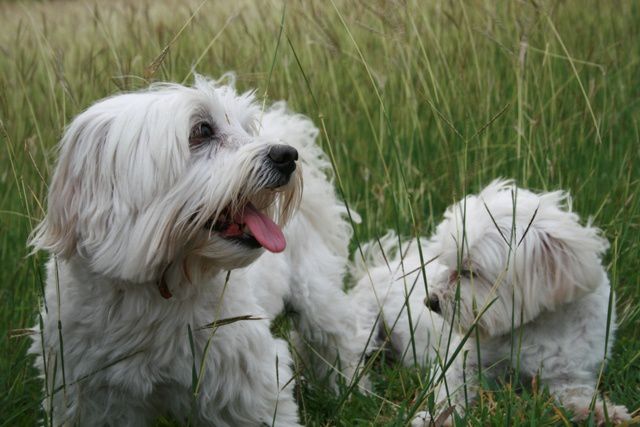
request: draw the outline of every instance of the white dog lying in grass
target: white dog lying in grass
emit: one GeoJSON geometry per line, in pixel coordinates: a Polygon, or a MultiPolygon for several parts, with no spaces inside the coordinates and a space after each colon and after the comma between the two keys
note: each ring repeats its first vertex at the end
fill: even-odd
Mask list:
{"type": "Polygon", "coordinates": [[[298,314],[297,331],[312,350],[314,368],[326,371],[326,362],[339,361],[348,379],[354,375],[368,331],[360,331],[341,286],[352,228],[344,217],[345,211],[325,173],[331,167],[315,141],[318,131],[307,118],[289,113],[282,102],[262,113],[252,94],[237,94],[232,85],[223,85],[198,77],[193,88],[163,83],[138,92],[114,96],[94,104],[71,122],[59,147],[59,158],[49,189],[47,214],[30,241],[33,247],[51,252],[39,331],[31,348],[46,385],[45,411],[54,425],[147,425],[160,415],[169,415],[186,424],[223,426],[298,425],[297,406],[293,397],[291,356],[285,342],[271,336],[269,320],[283,309],[285,300],[298,314]]]}
{"type": "Polygon", "coordinates": [[[609,245],[596,227],[579,225],[578,216],[570,211],[568,194],[559,191],[539,194],[516,188],[510,181],[495,181],[476,196],[469,196],[447,210],[443,221],[431,239],[413,240],[401,246],[393,233],[367,246],[367,261],[356,266],[360,280],[354,292],[362,305],[368,308],[369,324],[377,321],[378,336],[389,340],[394,351],[402,356],[405,363],[433,363],[438,366],[430,383],[435,385],[435,412],[420,412],[414,420],[414,426],[427,425],[441,415],[451,424],[447,409],[451,406],[463,416],[466,401],[473,401],[477,393],[479,368],[485,376],[515,368],[523,378],[536,376],[565,407],[572,411],[575,420],[584,420],[593,410],[597,424],[629,420],[627,409],[602,400],[596,394],[598,374],[613,343],[616,326],[613,299],[601,257],[609,245]],[[476,333],[477,329],[480,349],[476,348],[476,333]]]}

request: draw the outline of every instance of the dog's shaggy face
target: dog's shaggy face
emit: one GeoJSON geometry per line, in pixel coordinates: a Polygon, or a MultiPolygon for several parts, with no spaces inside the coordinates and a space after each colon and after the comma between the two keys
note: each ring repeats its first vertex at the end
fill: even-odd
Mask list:
{"type": "Polygon", "coordinates": [[[429,282],[429,297],[424,301],[432,310],[440,312],[462,332],[466,332],[475,322],[483,336],[495,336],[505,334],[511,329],[534,319],[544,310],[553,310],[560,305],[574,300],[597,287],[606,275],[599,259],[608,246],[596,228],[580,225],[578,216],[570,211],[568,195],[561,192],[537,194],[516,187],[509,181],[495,181],[478,195],[469,196],[449,208],[430,243],[440,263],[445,266],[443,273],[429,282]]]}
{"type": "Polygon", "coordinates": [[[293,148],[260,136],[260,109],[251,93],[237,94],[233,88],[198,77],[194,87],[164,84],[145,91],[115,96],[98,102],[77,117],[68,128],[60,146],[59,161],[50,186],[47,216],[34,235],[33,242],[36,248],[49,250],[60,257],[82,256],[98,274],[131,281],[156,280],[172,262],[200,262],[205,265],[228,269],[249,264],[262,253],[262,248],[275,252],[283,251],[286,243],[280,227],[296,207],[301,191],[300,172],[296,168],[297,152],[293,148]]]}

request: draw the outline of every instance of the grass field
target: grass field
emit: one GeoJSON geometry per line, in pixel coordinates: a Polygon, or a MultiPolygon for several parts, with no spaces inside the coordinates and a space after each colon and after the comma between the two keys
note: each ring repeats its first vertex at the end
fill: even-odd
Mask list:
{"type": "MultiPolygon", "coordinates": [[[[371,1],[253,2],[248,0],[195,2],[134,0],[96,3],[77,1],[0,3],[0,378],[0,426],[30,426],[37,423],[41,385],[25,353],[30,340],[20,336],[20,329],[33,326],[43,283],[42,270],[43,254],[30,258],[24,241],[41,216],[46,184],[55,156],[53,148],[70,119],[97,99],[119,91],[138,89],[155,80],[192,81],[191,69],[213,76],[235,69],[240,89],[257,88],[261,98],[288,100],[292,108],[313,118],[322,129],[321,144],[332,155],[340,194],[364,219],[355,229],[354,246],[391,228],[406,236],[429,233],[449,203],[499,177],[514,177],[520,185],[540,190],[566,188],[574,195],[574,209],[584,217],[592,216],[612,243],[606,262],[617,297],[620,328],[618,338],[600,390],[636,412],[640,406],[640,238],[640,3],[631,1],[371,1]]],[[[303,421],[310,425],[404,425],[425,373],[380,362],[372,367],[376,396],[333,392],[312,381],[305,381],[297,392],[303,421]]],[[[511,385],[498,383],[491,386],[463,422],[473,425],[527,425],[568,424],[569,414],[558,408],[547,392],[526,387],[514,394],[511,385]]]]}

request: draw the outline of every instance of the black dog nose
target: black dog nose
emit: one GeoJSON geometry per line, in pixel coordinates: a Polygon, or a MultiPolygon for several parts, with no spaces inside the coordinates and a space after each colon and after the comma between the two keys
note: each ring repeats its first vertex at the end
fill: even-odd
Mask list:
{"type": "Polygon", "coordinates": [[[440,313],[441,310],[439,300],[437,296],[433,294],[432,294],[428,296],[430,297],[425,298],[424,302],[427,307],[432,311],[436,313],[440,313]]]}
{"type": "Polygon", "coordinates": [[[296,168],[295,160],[298,160],[298,153],[296,149],[287,145],[274,145],[269,148],[268,153],[267,153],[275,168],[283,174],[290,175],[296,168]]]}

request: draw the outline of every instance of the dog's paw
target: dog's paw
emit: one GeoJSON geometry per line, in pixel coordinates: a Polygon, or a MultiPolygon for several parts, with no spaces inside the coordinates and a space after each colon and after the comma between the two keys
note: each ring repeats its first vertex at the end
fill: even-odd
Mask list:
{"type": "Polygon", "coordinates": [[[361,394],[368,395],[372,392],[373,388],[371,381],[368,374],[364,372],[362,367],[356,368],[348,367],[343,369],[341,376],[347,385],[352,385],[355,381],[355,387],[361,394]]]}
{"type": "MultiPolygon", "coordinates": [[[[625,406],[621,405],[613,405],[611,404],[607,406],[607,413],[609,421],[615,424],[619,424],[625,422],[631,421],[631,416],[628,410],[625,406]]],[[[605,422],[604,411],[603,413],[603,423],[605,422]]]]}
{"type": "Polygon", "coordinates": [[[415,416],[411,423],[411,427],[426,427],[431,425],[432,423],[432,419],[431,414],[425,411],[421,411],[415,414],[415,416]]]}
{"type": "Polygon", "coordinates": [[[359,378],[357,387],[360,392],[365,395],[371,395],[373,388],[373,386],[369,377],[366,373],[359,378]]]}
{"type": "Polygon", "coordinates": [[[441,412],[438,416],[434,418],[430,412],[424,411],[417,412],[410,426],[414,427],[441,426],[448,427],[453,426],[453,416],[454,408],[450,407],[445,410],[441,412]]]}

